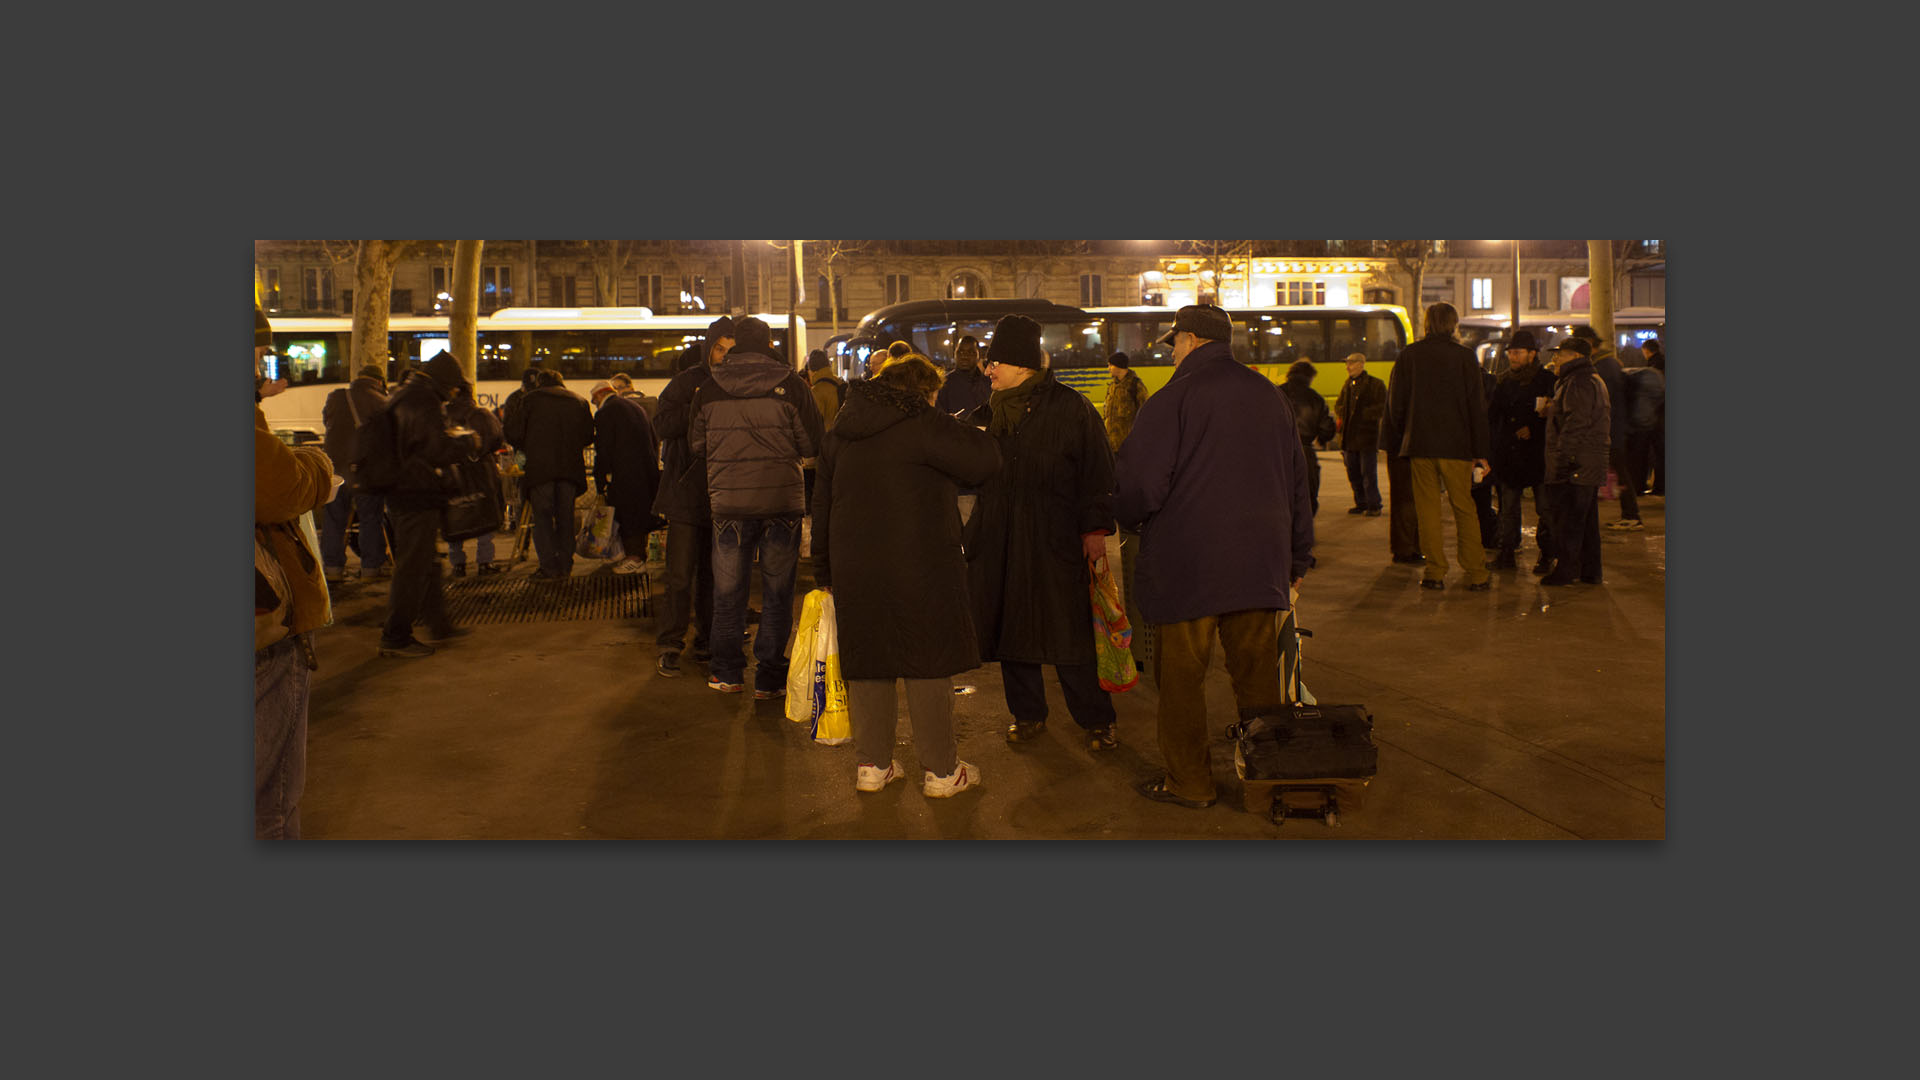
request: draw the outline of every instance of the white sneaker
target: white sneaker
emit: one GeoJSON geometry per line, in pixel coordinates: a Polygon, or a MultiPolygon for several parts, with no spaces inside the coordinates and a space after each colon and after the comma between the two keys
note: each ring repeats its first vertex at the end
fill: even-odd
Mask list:
{"type": "Polygon", "coordinates": [[[885,770],[875,765],[860,765],[857,771],[856,790],[863,792],[874,792],[882,790],[887,784],[900,779],[904,776],[904,769],[897,760],[893,760],[885,770]]]}
{"type": "Polygon", "coordinates": [[[642,573],[645,569],[645,565],[642,561],[631,558],[625,558],[615,564],[613,568],[613,573],[626,575],[642,573]]]}
{"type": "Polygon", "coordinates": [[[1605,528],[1615,531],[1635,531],[1644,529],[1643,523],[1637,519],[1620,519],[1608,524],[1605,528]]]}
{"type": "Polygon", "coordinates": [[[947,798],[980,785],[981,775],[978,767],[960,760],[951,776],[940,777],[928,770],[923,775],[923,794],[930,798],[947,798]]]}

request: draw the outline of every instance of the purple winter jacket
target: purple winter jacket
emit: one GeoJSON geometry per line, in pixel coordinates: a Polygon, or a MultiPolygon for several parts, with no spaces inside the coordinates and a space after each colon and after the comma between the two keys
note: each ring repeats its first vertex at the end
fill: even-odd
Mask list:
{"type": "Polygon", "coordinates": [[[1290,583],[1312,566],[1313,522],[1307,468],[1292,406],[1275,384],[1235,359],[1226,343],[1210,342],[1185,357],[1165,387],[1148,399],[1119,455],[1116,468],[1118,521],[1142,535],[1135,580],[1140,609],[1150,623],[1163,624],[1246,610],[1285,610],[1290,583]]]}

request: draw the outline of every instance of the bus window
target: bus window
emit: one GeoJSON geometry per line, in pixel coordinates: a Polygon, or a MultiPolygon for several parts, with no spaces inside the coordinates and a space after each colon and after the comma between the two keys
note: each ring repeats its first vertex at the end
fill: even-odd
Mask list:
{"type": "Polygon", "coordinates": [[[1160,339],[1172,325],[1171,319],[1115,315],[1107,318],[1103,336],[1114,351],[1127,353],[1131,363],[1137,366],[1172,365],[1172,347],[1158,343],[1160,339]]]}
{"type": "Polygon", "coordinates": [[[1042,323],[1041,348],[1049,355],[1049,369],[1100,368],[1103,374],[1109,354],[1105,349],[1101,335],[1102,325],[1096,321],[1075,323],[1042,323]]]}
{"type": "Polygon", "coordinates": [[[1295,317],[1286,319],[1276,318],[1264,333],[1265,348],[1257,362],[1270,365],[1289,364],[1299,360],[1306,360],[1317,365],[1325,362],[1326,346],[1325,321],[1319,317],[1295,317]]]}
{"type": "Polygon", "coordinates": [[[1333,347],[1329,355],[1330,362],[1344,365],[1345,358],[1354,352],[1364,353],[1369,362],[1392,361],[1397,355],[1399,344],[1399,332],[1396,318],[1385,314],[1372,314],[1364,316],[1334,320],[1333,347]]]}

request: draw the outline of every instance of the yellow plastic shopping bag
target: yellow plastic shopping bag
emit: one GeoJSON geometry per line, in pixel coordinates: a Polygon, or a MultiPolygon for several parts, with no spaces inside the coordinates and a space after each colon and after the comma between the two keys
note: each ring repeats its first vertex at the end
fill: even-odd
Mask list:
{"type": "Polygon", "coordinates": [[[852,741],[845,682],[841,674],[834,607],[831,592],[815,589],[804,598],[790,662],[786,714],[791,721],[812,724],[812,739],[826,745],[839,745],[852,741]]]}

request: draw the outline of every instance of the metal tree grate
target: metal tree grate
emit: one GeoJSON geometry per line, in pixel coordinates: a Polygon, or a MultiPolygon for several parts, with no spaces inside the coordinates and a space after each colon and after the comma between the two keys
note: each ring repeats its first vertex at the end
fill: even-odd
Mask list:
{"type": "Polygon", "coordinates": [[[498,578],[457,580],[446,583],[445,598],[450,618],[459,625],[632,618],[651,614],[650,574],[621,575],[598,573],[551,582],[526,578],[498,578]]]}

